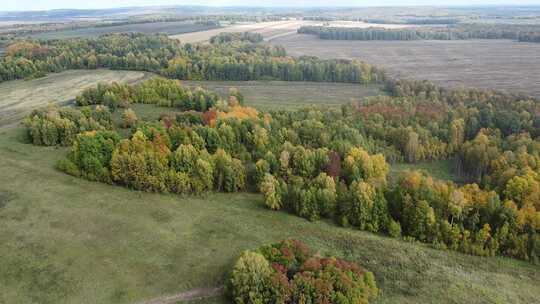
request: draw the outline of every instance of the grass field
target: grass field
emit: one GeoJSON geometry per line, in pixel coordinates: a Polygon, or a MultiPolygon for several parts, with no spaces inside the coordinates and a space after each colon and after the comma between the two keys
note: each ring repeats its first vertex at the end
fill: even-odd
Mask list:
{"type": "MultiPolygon", "coordinates": [[[[211,194],[201,197],[183,197],[171,195],[142,193],[114,186],[90,182],[61,173],[53,168],[55,161],[63,156],[65,149],[32,146],[21,142],[22,129],[13,127],[0,129],[0,243],[0,303],[135,303],[142,300],[198,288],[221,285],[231,264],[241,251],[285,238],[299,238],[323,254],[330,254],[358,261],[374,272],[382,293],[376,303],[536,303],[540,297],[540,267],[524,262],[503,258],[485,258],[432,249],[425,245],[397,240],[339,227],[327,222],[309,222],[298,217],[265,209],[260,194],[211,194]]],[[[214,298],[195,303],[226,303],[223,298],[214,298]]]]}
{"type": "Polygon", "coordinates": [[[75,38],[79,37],[84,38],[95,37],[106,34],[132,32],[139,32],[148,34],[157,33],[163,33],[169,35],[174,35],[202,31],[206,31],[217,27],[213,26],[201,24],[194,24],[193,22],[185,21],[177,21],[173,22],[161,22],[145,23],[122,25],[97,27],[63,30],[40,33],[29,36],[35,39],[60,39],[75,38]]]}
{"type": "Polygon", "coordinates": [[[214,90],[222,95],[226,95],[229,88],[234,87],[238,89],[244,96],[246,105],[253,106],[262,110],[269,110],[292,109],[313,105],[318,106],[323,106],[338,107],[339,105],[353,101],[359,101],[364,97],[385,94],[381,91],[381,87],[376,85],[367,85],[331,83],[295,82],[273,81],[183,81],[182,83],[193,87],[200,86],[212,90],[214,90]]]}
{"type": "Polygon", "coordinates": [[[49,103],[56,103],[60,104],[65,103],[75,98],[83,89],[94,86],[100,82],[113,82],[111,81],[132,83],[144,79],[149,74],[142,72],[102,70],[75,70],[55,74],[51,74],[42,78],[31,80],[20,80],[0,83],[0,125],[6,124],[15,121],[37,107],[44,106],[49,103]]]}
{"type": "Polygon", "coordinates": [[[390,172],[390,178],[393,180],[397,180],[401,174],[407,171],[414,170],[419,170],[424,171],[433,177],[439,179],[444,180],[448,180],[453,181],[457,183],[461,183],[462,179],[456,174],[455,169],[455,164],[453,160],[449,159],[450,160],[442,160],[429,162],[425,162],[413,164],[405,163],[396,163],[391,165],[390,172]]]}
{"type": "Polygon", "coordinates": [[[273,44],[284,46],[289,54],[297,56],[304,55],[312,55],[324,58],[356,58],[385,68],[391,75],[404,78],[428,79],[440,85],[448,87],[475,87],[489,89],[505,90],[515,92],[523,92],[540,97],[540,44],[516,42],[508,40],[429,41],[348,41],[322,40],[310,35],[301,35],[295,34],[273,40],[273,44]]]}

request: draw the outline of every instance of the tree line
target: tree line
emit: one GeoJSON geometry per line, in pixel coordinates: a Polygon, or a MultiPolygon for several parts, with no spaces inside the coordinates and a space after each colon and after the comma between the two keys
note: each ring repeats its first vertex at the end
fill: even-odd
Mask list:
{"type": "Polygon", "coordinates": [[[360,20],[368,23],[385,24],[399,24],[422,25],[440,25],[457,24],[461,22],[461,20],[457,18],[435,17],[430,18],[421,18],[399,19],[394,20],[390,19],[364,19],[360,20]]]}
{"type": "Polygon", "coordinates": [[[120,107],[128,108],[131,103],[152,104],[162,107],[173,107],[179,110],[204,112],[213,107],[220,98],[216,93],[199,88],[192,89],[182,86],[178,80],[172,80],[161,78],[152,78],[133,86],[125,84],[114,83],[108,84],[101,83],[96,86],[84,90],[75,100],[78,106],[99,105],[104,105],[113,111],[120,107]]]}
{"type": "Polygon", "coordinates": [[[152,72],[170,78],[192,80],[271,80],[366,83],[378,83],[384,81],[385,77],[382,71],[368,64],[353,60],[324,60],[313,57],[302,57],[298,58],[287,56],[283,47],[271,46],[258,43],[260,36],[256,34],[228,34],[217,36],[211,44],[182,44],[178,41],[163,35],[149,35],[129,33],[105,35],[97,38],[83,38],[41,41],[18,41],[11,44],[5,50],[5,56],[0,59],[0,81],[37,77],[70,69],[86,69],[107,68],[123,70],[136,70],[152,72]]]}
{"type": "Polygon", "coordinates": [[[414,27],[398,29],[389,29],[373,27],[367,28],[341,27],[319,26],[304,26],[298,29],[298,33],[302,34],[317,35],[320,39],[335,40],[397,40],[401,41],[418,40],[457,40],[480,39],[507,39],[516,40],[522,42],[539,42],[540,27],[533,25],[491,25],[469,24],[459,24],[442,27],[414,27]]]}
{"type": "MultiPolygon", "coordinates": [[[[446,90],[426,82],[394,81],[387,84],[390,96],[367,98],[363,103],[344,105],[340,111],[322,108],[261,112],[243,105],[243,96],[236,90],[231,90],[228,99],[217,101],[205,110],[180,107],[185,112],[160,116],[159,121],[139,121],[134,123],[128,136],[121,137],[115,125],[101,129],[80,131],[72,142],[70,154],[58,164],[59,168],[73,175],[145,191],[197,194],[209,191],[235,192],[248,190],[262,192],[267,208],[287,211],[310,220],[331,219],[341,225],[397,237],[407,237],[445,248],[478,255],[504,255],[537,262],[540,252],[540,173],[540,158],[538,101],[522,96],[475,90],[446,90]],[[453,157],[469,184],[460,185],[435,179],[422,172],[408,172],[393,182],[388,181],[390,162],[403,160],[411,162],[441,159],[453,157]]],[[[177,81],[162,79],[118,89],[123,86],[104,86],[86,91],[77,99],[99,108],[106,107],[105,96],[111,100],[127,97],[120,107],[127,107],[143,91],[160,99],[182,104],[184,90],[177,81]]]]}

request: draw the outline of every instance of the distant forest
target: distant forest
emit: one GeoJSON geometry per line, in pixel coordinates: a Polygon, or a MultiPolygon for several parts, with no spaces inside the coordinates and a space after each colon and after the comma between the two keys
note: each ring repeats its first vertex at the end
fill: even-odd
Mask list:
{"type": "Polygon", "coordinates": [[[335,27],[319,26],[303,26],[297,32],[303,34],[317,35],[320,39],[335,40],[398,40],[402,41],[417,40],[456,40],[479,39],[507,39],[516,40],[522,42],[540,42],[540,26],[526,25],[490,25],[468,24],[462,24],[458,25],[445,27],[424,27],[396,29],[388,29],[372,27],[368,28],[335,27]]]}
{"type": "Polygon", "coordinates": [[[384,80],[384,73],[369,64],[353,60],[323,60],[312,57],[293,58],[287,55],[283,47],[253,44],[262,40],[261,35],[246,33],[218,35],[209,45],[183,44],[164,35],[123,34],[119,35],[107,35],[94,39],[74,39],[39,41],[27,40],[13,43],[5,49],[5,56],[0,59],[0,82],[9,80],[40,77],[48,73],[63,71],[69,69],[86,69],[107,68],[125,70],[135,70],[153,72],[169,78],[188,80],[273,80],[358,83],[377,83],[384,80]]]}

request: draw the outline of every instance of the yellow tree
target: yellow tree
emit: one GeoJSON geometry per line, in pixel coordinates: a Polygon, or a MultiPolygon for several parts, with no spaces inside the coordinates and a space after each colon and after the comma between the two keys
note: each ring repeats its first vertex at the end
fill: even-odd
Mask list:
{"type": "Polygon", "coordinates": [[[345,173],[344,177],[348,178],[349,182],[362,180],[376,186],[384,186],[386,183],[386,177],[389,170],[389,166],[386,162],[384,157],[382,154],[378,154],[371,156],[363,149],[360,147],[355,147],[350,150],[343,162],[343,166],[345,173]]]}

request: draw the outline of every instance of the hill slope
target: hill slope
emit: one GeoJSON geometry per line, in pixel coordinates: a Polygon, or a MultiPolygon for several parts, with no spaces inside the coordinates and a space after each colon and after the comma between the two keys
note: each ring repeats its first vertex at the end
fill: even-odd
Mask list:
{"type": "MultiPolygon", "coordinates": [[[[240,251],[285,238],[300,238],[321,252],[357,260],[374,272],[382,293],[377,303],[533,303],[540,298],[540,267],[507,258],[483,258],[432,249],[425,246],[387,238],[364,232],[340,228],[327,222],[310,222],[282,212],[273,212],[263,208],[261,195],[252,194],[213,194],[203,197],[187,197],[142,193],[118,187],[90,182],[63,174],[53,168],[55,161],[64,155],[64,149],[38,147],[21,143],[22,130],[18,128],[5,128],[0,130],[0,241],[0,303],[130,303],[202,287],[210,287],[222,285],[226,272],[240,251]]],[[[210,299],[204,303],[220,303],[224,299],[210,299]]]]}

